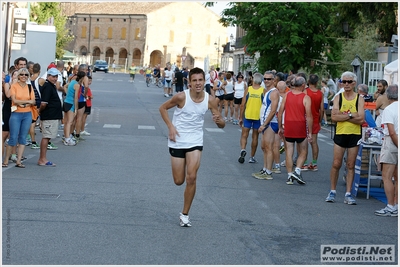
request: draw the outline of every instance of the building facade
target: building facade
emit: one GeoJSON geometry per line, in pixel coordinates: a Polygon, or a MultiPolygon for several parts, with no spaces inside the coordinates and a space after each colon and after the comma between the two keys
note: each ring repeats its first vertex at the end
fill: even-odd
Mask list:
{"type": "Polygon", "coordinates": [[[125,65],[129,66],[133,63],[138,66],[154,66],[159,63],[163,67],[167,62],[174,63],[180,67],[204,67],[204,63],[208,61],[211,66],[219,62],[217,50],[214,44],[218,38],[227,43],[227,29],[218,22],[219,16],[201,4],[196,2],[103,2],[97,3],[61,3],[63,12],[68,18],[66,26],[74,39],[67,49],[75,54],[84,61],[91,63],[98,59],[105,60],[110,63],[114,62],[120,66],[125,65]]]}

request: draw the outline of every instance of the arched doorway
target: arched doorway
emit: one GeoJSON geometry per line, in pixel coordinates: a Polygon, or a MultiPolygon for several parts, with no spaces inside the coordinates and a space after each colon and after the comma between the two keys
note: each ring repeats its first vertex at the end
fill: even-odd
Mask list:
{"type": "Polygon", "coordinates": [[[154,50],[150,55],[150,66],[153,67],[158,64],[161,64],[162,58],[162,52],[158,50],[154,50]]]}
{"type": "Polygon", "coordinates": [[[100,54],[101,52],[99,47],[94,47],[92,54],[93,58],[93,62],[95,62],[95,61],[100,59],[100,54]]]}
{"type": "Polygon", "coordinates": [[[118,64],[123,66],[127,65],[127,57],[128,53],[126,49],[125,48],[121,48],[119,52],[118,64]]]}
{"type": "Polygon", "coordinates": [[[86,46],[81,46],[80,49],[80,53],[82,56],[86,56],[87,54],[87,50],[86,46]]]}
{"type": "Polygon", "coordinates": [[[140,50],[139,49],[135,49],[133,50],[132,59],[132,63],[136,64],[134,65],[136,66],[140,66],[141,64],[141,56],[142,54],[140,50]]]}
{"type": "Polygon", "coordinates": [[[114,59],[114,50],[111,48],[107,48],[105,57],[105,61],[108,62],[109,65],[112,64],[112,63],[114,59]]]}

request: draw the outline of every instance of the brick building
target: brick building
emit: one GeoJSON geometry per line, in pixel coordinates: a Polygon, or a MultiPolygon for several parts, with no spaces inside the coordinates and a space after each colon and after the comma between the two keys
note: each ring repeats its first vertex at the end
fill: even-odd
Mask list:
{"type": "Polygon", "coordinates": [[[195,66],[204,67],[205,61],[215,66],[219,61],[217,50],[214,44],[217,39],[221,39],[221,46],[228,41],[227,30],[218,22],[219,16],[198,2],[111,2],[81,3],[75,2],[73,3],[61,3],[61,9],[68,18],[66,25],[71,35],[75,37],[67,49],[91,63],[98,59],[103,59],[109,62],[115,61],[120,66],[130,66],[132,62],[139,66],[160,64],[164,66],[166,62],[176,63],[180,67],[186,66],[190,68],[195,66]]]}

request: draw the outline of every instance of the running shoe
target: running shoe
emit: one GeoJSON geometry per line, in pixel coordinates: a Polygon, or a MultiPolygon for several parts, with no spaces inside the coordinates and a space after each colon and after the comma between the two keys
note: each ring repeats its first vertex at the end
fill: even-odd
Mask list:
{"type": "Polygon", "coordinates": [[[286,160],[285,160],[281,162],[280,165],[282,167],[286,167],[286,160]]]}
{"type": "Polygon", "coordinates": [[[169,97],[169,95],[168,94],[164,94],[164,97],[169,97]]]}
{"type": "Polygon", "coordinates": [[[265,171],[262,169],[258,172],[254,173],[252,173],[252,177],[257,177],[255,176],[261,173],[265,171]]]}
{"type": "Polygon", "coordinates": [[[36,143],[32,143],[31,148],[32,149],[40,149],[40,146],[36,143]]]}
{"type": "Polygon", "coordinates": [[[257,163],[258,162],[255,157],[250,157],[249,162],[250,163],[257,163]]]}
{"type": "Polygon", "coordinates": [[[9,159],[10,160],[14,162],[14,163],[17,162],[17,155],[16,154],[12,154],[9,159]]]}
{"type": "Polygon", "coordinates": [[[241,150],[239,159],[238,160],[239,163],[244,163],[246,154],[247,154],[245,150],[241,150]]]}
{"type": "Polygon", "coordinates": [[[350,195],[345,195],[344,202],[345,204],[352,205],[356,205],[356,200],[350,195]]]}
{"type": "Polygon", "coordinates": [[[316,164],[314,166],[311,162],[308,166],[308,170],[313,171],[318,171],[318,168],[316,164]]]}
{"type": "Polygon", "coordinates": [[[278,166],[274,167],[273,167],[271,171],[274,173],[279,174],[281,173],[281,168],[278,166]]]}
{"type": "Polygon", "coordinates": [[[191,221],[190,223],[189,216],[187,215],[183,215],[181,212],[180,215],[180,226],[183,227],[190,227],[191,225],[191,221]]]}
{"type": "Polygon", "coordinates": [[[49,143],[47,147],[48,150],[56,150],[59,148],[52,143],[49,143]]]}
{"type": "Polygon", "coordinates": [[[86,136],[90,136],[91,134],[88,132],[84,130],[85,131],[80,132],[80,135],[86,136]]]}
{"type": "Polygon", "coordinates": [[[64,140],[63,143],[64,145],[69,146],[75,146],[76,144],[76,142],[71,139],[67,140],[64,140]]]}
{"type": "Polygon", "coordinates": [[[398,210],[389,208],[388,206],[387,206],[379,210],[377,210],[375,211],[375,215],[379,216],[390,217],[397,217],[398,215],[398,210]]]}
{"type": "Polygon", "coordinates": [[[293,179],[290,177],[289,177],[286,182],[287,185],[293,185],[293,179]]]}
{"type": "Polygon", "coordinates": [[[326,199],[324,200],[327,202],[333,202],[331,203],[335,202],[336,193],[335,193],[331,191],[330,191],[326,199]]]}
{"type": "Polygon", "coordinates": [[[285,151],[285,147],[283,146],[281,146],[279,150],[280,154],[281,154],[285,151]]]}
{"type": "Polygon", "coordinates": [[[303,179],[301,175],[302,174],[295,173],[297,172],[293,172],[291,175],[291,177],[293,177],[299,184],[303,184],[303,185],[307,183],[303,180],[303,179]]]}
{"type": "Polygon", "coordinates": [[[304,164],[301,168],[301,171],[308,171],[308,165],[304,164]]]}
{"type": "Polygon", "coordinates": [[[258,173],[254,176],[256,179],[265,180],[271,180],[273,179],[272,175],[267,173],[267,172],[263,170],[263,171],[258,173]]]}

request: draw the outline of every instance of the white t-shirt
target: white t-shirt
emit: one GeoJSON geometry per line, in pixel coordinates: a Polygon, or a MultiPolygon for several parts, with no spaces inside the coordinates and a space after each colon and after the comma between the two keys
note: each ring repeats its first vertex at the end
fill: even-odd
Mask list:
{"type": "Polygon", "coordinates": [[[205,84],[206,84],[210,85],[211,83],[211,77],[209,73],[206,73],[205,76],[205,84]]]}
{"type": "Polygon", "coordinates": [[[173,76],[173,73],[175,73],[171,70],[166,70],[164,71],[165,75],[165,79],[168,80],[172,80],[173,76]]]}
{"type": "Polygon", "coordinates": [[[238,99],[243,98],[244,94],[245,83],[244,81],[240,82],[242,83],[236,82],[234,88],[235,90],[234,97],[238,99]]]}
{"type": "MultiPolygon", "coordinates": [[[[381,123],[383,124],[387,124],[389,123],[394,125],[394,128],[397,135],[398,133],[398,101],[396,101],[389,105],[383,110],[382,119],[381,123]]],[[[388,137],[389,133],[387,125],[385,125],[383,131],[384,135],[388,137]]]]}

